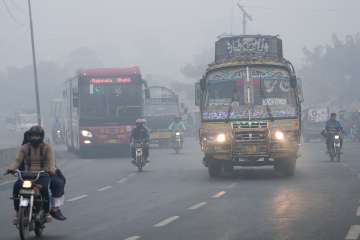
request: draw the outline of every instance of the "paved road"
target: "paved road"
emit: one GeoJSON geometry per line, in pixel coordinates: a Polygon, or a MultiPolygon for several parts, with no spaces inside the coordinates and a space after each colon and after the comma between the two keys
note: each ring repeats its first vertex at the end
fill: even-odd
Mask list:
{"type": "MultiPolygon", "coordinates": [[[[129,163],[129,159],[78,159],[73,155],[62,153],[64,159],[62,167],[68,179],[66,207],[62,208],[68,219],[65,223],[53,222],[47,226],[45,239],[67,239],[71,240],[82,239],[149,239],[166,240],[170,239],[223,240],[265,240],[269,239],[290,240],[302,239],[322,240],[357,239],[357,232],[360,219],[357,215],[360,197],[360,178],[359,145],[347,144],[344,150],[344,161],[340,163],[329,163],[326,155],[321,150],[325,147],[320,143],[307,144],[303,146],[301,159],[299,159],[296,176],[289,179],[278,177],[271,168],[254,169],[250,168],[237,170],[235,177],[210,180],[206,169],[200,164],[201,154],[195,141],[188,140],[186,148],[182,155],[176,155],[170,150],[153,150],[151,157],[152,163],[140,175],[129,163]]],[[[0,212],[0,239],[19,239],[16,230],[10,223],[13,215],[9,198],[11,184],[0,185],[0,195],[1,203],[0,212]]]]}

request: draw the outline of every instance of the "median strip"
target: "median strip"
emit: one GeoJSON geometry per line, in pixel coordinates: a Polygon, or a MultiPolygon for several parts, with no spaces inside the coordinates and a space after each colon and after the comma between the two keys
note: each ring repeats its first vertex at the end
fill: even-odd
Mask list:
{"type": "Polygon", "coordinates": [[[153,227],[157,227],[157,228],[166,226],[167,225],[175,221],[181,217],[177,216],[172,216],[174,217],[170,217],[154,225],[153,227]]]}

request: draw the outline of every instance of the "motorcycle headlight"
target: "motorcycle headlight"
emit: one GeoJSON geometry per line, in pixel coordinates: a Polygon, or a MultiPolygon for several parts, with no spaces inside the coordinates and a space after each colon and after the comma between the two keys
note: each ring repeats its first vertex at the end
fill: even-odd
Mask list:
{"type": "Polygon", "coordinates": [[[220,143],[224,143],[226,141],[226,137],[224,133],[220,133],[222,134],[218,134],[216,137],[216,142],[220,143]]]}
{"type": "Polygon", "coordinates": [[[176,134],[175,132],[176,136],[180,136],[180,132],[176,132],[176,134]]]}
{"type": "Polygon", "coordinates": [[[86,130],[82,130],[81,133],[81,134],[83,137],[87,137],[92,138],[93,136],[93,135],[90,131],[86,130]]]}
{"type": "Polygon", "coordinates": [[[339,135],[335,135],[334,137],[336,140],[340,139],[340,136],[339,135]]]}
{"type": "Polygon", "coordinates": [[[278,140],[284,140],[285,136],[283,132],[281,131],[276,131],[274,137],[275,135],[275,139],[278,140]]]}
{"type": "Polygon", "coordinates": [[[23,188],[27,188],[27,189],[32,187],[32,182],[27,180],[25,180],[24,182],[23,180],[22,187],[23,188]]]}

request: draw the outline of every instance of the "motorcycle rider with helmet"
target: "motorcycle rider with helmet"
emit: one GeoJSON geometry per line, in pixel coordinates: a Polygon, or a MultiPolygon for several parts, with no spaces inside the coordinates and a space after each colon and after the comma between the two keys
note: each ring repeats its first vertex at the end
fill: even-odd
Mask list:
{"type": "MultiPolygon", "coordinates": [[[[35,183],[42,186],[40,191],[45,201],[43,207],[46,214],[48,215],[50,211],[50,196],[49,191],[50,181],[50,177],[56,175],[56,169],[54,156],[52,147],[48,144],[44,142],[45,133],[42,127],[38,126],[32,126],[28,132],[28,141],[30,142],[24,144],[20,149],[17,155],[15,163],[14,163],[7,169],[7,173],[13,173],[23,165],[24,171],[37,172],[41,171],[45,171],[51,176],[46,175],[40,176],[39,180],[35,183]]],[[[20,179],[15,182],[13,189],[14,207],[16,213],[16,217],[13,224],[17,224],[18,220],[19,202],[18,197],[21,186],[21,182],[20,179]]]]}
{"type": "Polygon", "coordinates": [[[140,118],[136,120],[136,127],[132,130],[130,139],[131,145],[131,149],[132,163],[135,164],[136,153],[135,152],[135,143],[138,142],[143,142],[145,143],[144,150],[145,162],[148,163],[149,161],[149,147],[150,135],[149,130],[146,126],[146,120],[142,118],[140,118]]]}

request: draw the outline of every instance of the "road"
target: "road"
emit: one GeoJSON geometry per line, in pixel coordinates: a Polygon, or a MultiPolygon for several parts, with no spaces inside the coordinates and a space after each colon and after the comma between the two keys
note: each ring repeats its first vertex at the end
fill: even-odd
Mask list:
{"type": "MultiPolygon", "coordinates": [[[[271,168],[254,168],[238,169],[234,177],[226,177],[219,179],[209,179],[206,168],[201,165],[201,153],[195,140],[188,139],[183,153],[177,156],[170,150],[152,150],[151,155],[151,165],[147,166],[144,173],[137,173],[135,168],[129,163],[130,159],[79,159],[75,156],[64,152],[59,153],[62,157],[61,166],[68,180],[66,196],[67,200],[63,210],[68,219],[64,222],[53,222],[47,225],[45,239],[55,240],[66,239],[72,240],[81,239],[125,239],[132,240],[136,239],[177,240],[183,239],[206,240],[294,240],[301,239],[322,240],[357,239],[359,232],[360,218],[357,213],[360,202],[360,179],[359,144],[345,144],[343,162],[331,164],[323,151],[324,146],[321,142],[302,145],[302,156],[299,160],[296,175],[292,178],[284,178],[277,176],[271,168]]],[[[9,197],[11,189],[11,183],[0,184],[0,197],[1,201],[0,214],[0,239],[7,240],[18,239],[17,230],[10,224],[14,215],[9,197]]]]}

